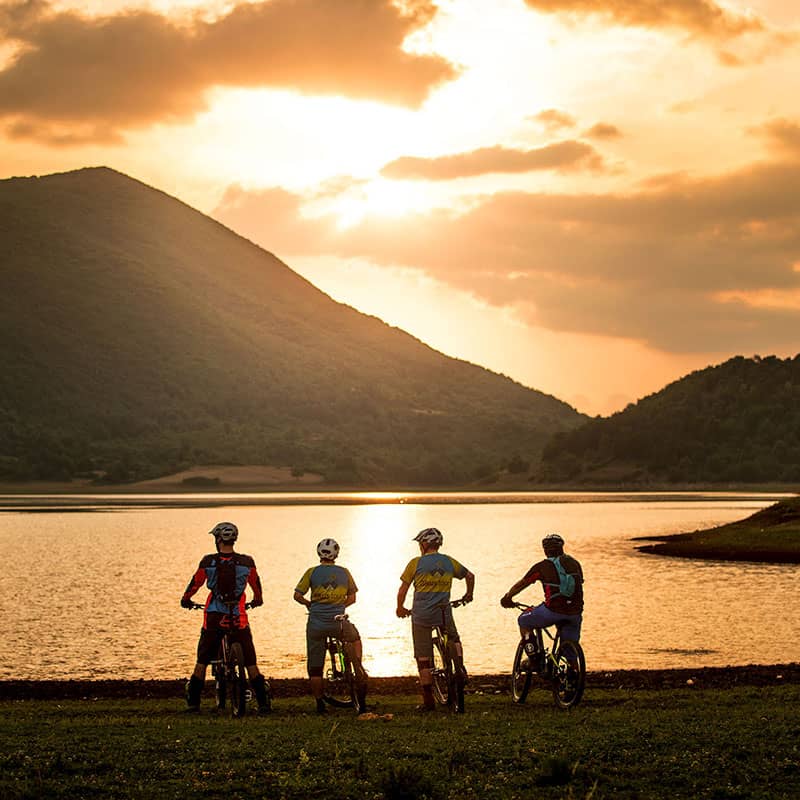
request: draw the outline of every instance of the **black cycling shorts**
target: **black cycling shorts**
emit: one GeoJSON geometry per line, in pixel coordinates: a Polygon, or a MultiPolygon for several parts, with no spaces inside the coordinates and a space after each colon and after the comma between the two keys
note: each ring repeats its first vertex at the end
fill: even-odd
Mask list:
{"type": "MultiPolygon", "coordinates": [[[[197,648],[197,663],[207,665],[218,656],[219,647],[225,632],[223,628],[202,628],[197,648]]],[[[235,629],[230,633],[231,642],[239,642],[242,647],[245,666],[251,666],[257,663],[255,650],[250,627],[235,629]]]]}

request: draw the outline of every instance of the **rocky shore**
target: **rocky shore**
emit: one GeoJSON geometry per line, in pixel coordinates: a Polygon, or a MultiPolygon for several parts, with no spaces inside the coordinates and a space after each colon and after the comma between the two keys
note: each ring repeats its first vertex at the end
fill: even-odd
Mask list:
{"type": "MultiPolygon", "coordinates": [[[[740,686],[771,686],[783,684],[800,684],[800,663],[777,665],[758,665],[657,670],[623,670],[588,672],[586,689],[621,689],[633,691],[675,689],[725,689],[740,686]]],[[[169,680],[64,680],[42,681],[0,680],[0,700],[135,699],[182,699],[185,679],[169,680]]],[[[417,679],[413,676],[371,678],[370,693],[373,697],[384,695],[414,694],[417,690],[417,679]]],[[[470,675],[467,692],[504,695],[510,691],[509,675],[470,675]]],[[[274,698],[303,696],[308,693],[308,682],[301,678],[270,679],[274,698]]],[[[211,684],[205,689],[210,695],[211,684]]]]}

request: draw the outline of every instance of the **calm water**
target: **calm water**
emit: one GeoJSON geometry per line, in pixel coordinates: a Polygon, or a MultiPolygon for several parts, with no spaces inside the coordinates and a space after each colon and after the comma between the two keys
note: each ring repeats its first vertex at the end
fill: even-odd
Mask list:
{"type": "MultiPolygon", "coordinates": [[[[408,496],[404,502],[376,502],[392,496],[332,495],[279,498],[279,505],[261,505],[263,498],[222,495],[174,498],[181,505],[158,507],[165,497],[0,498],[0,546],[7,557],[0,578],[0,639],[4,645],[0,678],[175,678],[187,675],[193,663],[200,615],[179,608],[180,597],[201,556],[214,548],[207,531],[218,521],[230,518],[240,526],[239,549],[255,557],[264,586],[265,606],[252,612],[251,623],[262,670],[276,678],[305,675],[305,609],[292,601],[292,589],[306,568],[315,563],[316,541],[332,535],[343,547],[339,562],[351,569],[361,591],[350,615],[363,635],[366,667],[376,676],[414,673],[409,622],[394,617],[395,598],[402,568],[417,552],[412,536],[422,527],[437,525],[445,535],[444,551],[463,561],[477,576],[475,602],[455,613],[472,673],[507,671],[516,641],[515,613],[500,608],[498,598],[539,557],[542,532],[557,530],[567,538],[567,550],[584,565],[586,608],[582,641],[590,670],[788,662],[800,660],[797,567],[671,559],[637,553],[631,537],[693,530],[740,519],[772,502],[775,496],[605,496],[567,494],[470,498],[464,503],[443,502],[438,496],[408,496]]],[[[519,599],[539,602],[540,586],[524,592],[519,599]]],[[[460,596],[464,582],[456,582],[454,596],[460,596]]]]}

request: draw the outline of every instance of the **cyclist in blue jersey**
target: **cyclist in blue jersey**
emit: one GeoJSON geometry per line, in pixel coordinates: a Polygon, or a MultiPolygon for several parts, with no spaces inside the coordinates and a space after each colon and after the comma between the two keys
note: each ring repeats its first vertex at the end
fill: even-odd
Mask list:
{"type": "Polygon", "coordinates": [[[444,622],[450,641],[455,643],[455,668],[463,670],[463,651],[450,606],[450,592],[453,579],[465,579],[466,590],[461,602],[468,603],[473,599],[475,576],[455,559],[439,552],[443,539],[442,533],[436,528],[426,528],[418,533],[414,540],[419,544],[420,556],[411,559],[401,575],[401,583],[398,591],[396,613],[398,617],[412,616],[412,634],[415,658],[418,666],[423,703],[418,710],[425,711],[434,711],[436,706],[433,694],[431,667],[433,663],[432,629],[443,624],[442,609],[445,615],[444,622]],[[414,589],[412,608],[408,609],[404,606],[409,589],[413,583],[414,589]]]}
{"type": "Polygon", "coordinates": [[[322,714],[327,713],[323,697],[323,671],[326,653],[325,648],[327,635],[339,636],[352,647],[353,656],[361,663],[362,645],[358,629],[348,620],[337,621],[336,617],[345,613],[345,608],[355,603],[358,589],[348,569],[334,563],[341,549],[335,539],[327,538],[319,542],[317,548],[320,564],[307,570],[301,578],[294,591],[293,599],[310,610],[306,630],[307,648],[307,664],[311,693],[316,703],[316,712],[322,714]],[[305,598],[310,589],[310,599],[305,598]]]}
{"type": "Polygon", "coordinates": [[[208,665],[216,656],[225,631],[230,627],[234,628],[233,638],[242,645],[247,673],[261,713],[268,713],[270,709],[267,684],[257,665],[256,655],[246,610],[245,590],[248,585],[253,593],[251,607],[263,605],[262,589],[255,563],[251,556],[234,552],[234,544],[238,537],[238,527],[232,522],[220,522],[208,533],[215,537],[217,552],[204,556],[181,598],[181,607],[192,608],[192,597],[205,583],[209,590],[204,609],[204,620],[197,648],[197,662],[186,688],[187,711],[199,712],[201,694],[208,665]]]}

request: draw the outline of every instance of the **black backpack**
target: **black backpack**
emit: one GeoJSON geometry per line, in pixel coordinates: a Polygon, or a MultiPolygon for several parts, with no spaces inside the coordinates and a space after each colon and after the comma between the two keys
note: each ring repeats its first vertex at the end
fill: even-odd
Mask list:
{"type": "Polygon", "coordinates": [[[230,556],[224,557],[218,555],[216,558],[216,574],[217,578],[213,593],[216,599],[225,604],[234,604],[239,602],[242,592],[237,590],[236,569],[238,563],[236,554],[231,554],[230,556]]]}

